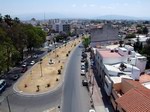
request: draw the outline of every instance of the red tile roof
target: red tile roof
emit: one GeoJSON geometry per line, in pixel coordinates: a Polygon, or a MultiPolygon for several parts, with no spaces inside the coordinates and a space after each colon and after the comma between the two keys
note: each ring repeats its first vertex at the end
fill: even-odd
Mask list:
{"type": "Polygon", "coordinates": [[[146,88],[141,85],[141,86],[135,88],[130,90],[121,97],[116,100],[116,101],[121,107],[122,108],[127,112],[150,112],[150,90],[146,88]]]}
{"type": "Polygon", "coordinates": [[[134,88],[138,86],[142,86],[141,85],[138,81],[133,81],[135,80],[123,78],[121,84],[121,90],[124,94],[125,93],[134,88]]]}

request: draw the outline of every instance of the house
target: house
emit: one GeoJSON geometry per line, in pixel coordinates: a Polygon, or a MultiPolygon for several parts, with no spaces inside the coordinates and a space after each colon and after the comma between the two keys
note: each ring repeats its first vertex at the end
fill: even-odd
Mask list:
{"type": "Polygon", "coordinates": [[[112,103],[115,110],[115,111],[124,112],[150,112],[150,88],[148,88],[144,85],[148,84],[146,85],[150,86],[150,82],[143,83],[142,84],[138,81],[131,80],[129,79],[123,78],[121,82],[122,83],[115,84],[113,87],[112,92],[110,98],[112,103]]]}
{"type": "Polygon", "coordinates": [[[141,42],[143,46],[147,44],[146,43],[147,39],[150,39],[150,37],[148,37],[145,35],[136,35],[136,38],[131,39],[131,43],[134,44],[136,41],[137,43],[137,38],[138,38],[140,42],[141,42]]]}
{"type": "Polygon", "coordinates": [[[100,80],[102,86],[105,90],[108,96],[112,95],[111,94],[112,89],[113,85],[121,82],[122,78],[126,78],[134,80],[138,80],[140,76],[141,75],[139,74],[145,70],[146,62],[146,57],[143,56],[138,53],[136,53],[133,49],[133,47],[128,45],[129,46],[119,47],[119,46],[114,49],[109,49],[108,47],[104,48],[98,48],[92,49],[96,51],[92,52],[96,54],[94,56],[95,68],[96,72],[100,80]]]}

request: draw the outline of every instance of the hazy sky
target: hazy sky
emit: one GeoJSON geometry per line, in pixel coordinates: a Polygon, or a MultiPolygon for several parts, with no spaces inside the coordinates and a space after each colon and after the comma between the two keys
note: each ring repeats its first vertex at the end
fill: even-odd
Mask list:
{"type": "Polygon", "coordinates": [[[98,17],[104,15],[121,15],[137,17],[150,17],[150,0],[0,0],[0,13],[3,15],[7,14],[14,15],[18,15],[16,16],[23,15],[27,15],[43,13],[48,14],[52,13],[54,17],[56,13],[57,14],[61,16],[76,17],[98,17]]]}

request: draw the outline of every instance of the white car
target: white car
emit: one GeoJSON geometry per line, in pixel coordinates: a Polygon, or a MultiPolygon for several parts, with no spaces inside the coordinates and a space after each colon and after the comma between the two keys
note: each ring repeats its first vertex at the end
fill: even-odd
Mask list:
{"type": "Polygon", "coordinates": [[[35,63],[35,61],[31,61],[30,65],[34,65],[35,63]]]}
{"type": "Polygon", "coordinates": [[[81,62],[81,66],[85,66],[85,62],[81,62]]]}
{"type": "Polygon", "coordinates": [[[90,109],[89,112],[97,112],[93,109],[90,109]]]}
{"type": "Polygon", "coordinates": [[[49,60],[49,64],[54,64],[54,61],[53,60],[49,60]]]}
{"type": "Polygon", "coordinates": [[[81,70],[81,75],[85,75],[86,74],[85,70],[81,70]]]}

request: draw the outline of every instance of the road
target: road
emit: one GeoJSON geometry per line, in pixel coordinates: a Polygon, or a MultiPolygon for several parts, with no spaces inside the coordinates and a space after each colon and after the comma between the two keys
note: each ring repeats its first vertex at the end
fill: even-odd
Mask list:
{"type": "MultiPolygon", "coordinates": [[[[11,112],[41,112],[48,109],[53,107],[56,106],[60,105],[62,92],[62,86],[59,88],[53,93],[45,94],[38,96],[33,96],[29,97],[21,96],[20,95],[15,93],[14,95],[13,86],[12,86],[8,88],[7,88],[0,97],[5,97],[4,101],[1,103],[0,108],[0,112],[2,111],[3,112],[9,112],[8,106],[6,98],[7,95],[8,97],[8,98],[10,106],[11,112]]],[[[10,71],[11,74],[20,73],[20,71],[18,67],[15,67],[14,69],[10,71]]],[[[47,54],[47,51],[46,51],[42,53],[37,60],[38,60],[43,56],[47,54]]],[[[26,62],[30,62],[31,58],[30,58],[26,60],[26,62]]],[[[52,50],[55,49],[54,45],[53,47],[52,45],[52,50]]],[[[32,67],[30,66],[27,68],[29,69],[32,67]]],[[[58,47],[61,45],[63,44],[59,44],[58,47]]],[[[12,84],[14,83],[13,81],[12,84]]]]}
{"type": "MultiPolygon", "coordinates": [[[[66,69],[64,85],[64,88],[61,87],[58,89],[52,94],[44,94],[40,96],[36,97],[36,96],[27,97],[18,95],[19,94],[13,94],[14,91],[13,90],[12,86],[5,91],[2,95],[5,97],[8,96],[11,112],[41,112],[48,109],[58,105],[60,105],[60,103],[63,103],[62,110],[63,108],[63,112],[87,112],[90,108],[90,100],[89,93],[86,87],[83,87],[81,83],[82,79],[86,78],[85,77],[81,77],[80,74],[80,64],[81,52],[81,48],[76,48],[72,54],[68,62],[66,69]]],[[[0,112],[9,112],[8,106],[6,98],[5,99],[1,104],[0,107],[0,112]]]]}
{"type": "MultiPolygon", "coordinates": [[[[12,89],[10,87],[9,94],[11,94],[13,95],[9,95],[8,99],[9,99],[10,106],[11,112],[43,112],[41,111],[46,110],[55,106],[59,105],[61,101],[62,89],[62,87],[56,90],[53,94],[49,94],[45,95],[46,94],[39,96],[33,96],[29,97],[21,96],[17,94],[13,94],[13,93],[12,89]]],[[[7,100],[5,99],[2,103],[0,107],[0,110],[3,112],[9,112],[8,107],[7,100]]],[[[4,96],[7,96],[8,95],[8,91],[6,95],[5,93],[4,96]]]]}
{"type": "Polygon", "coordinates": [[[68,66],[66,72],[65,80],[64,83],[64,87],[62,101],[63,103],[62,108],[62,112],[88,112],[88,111],[90,107],[90,100],[89,93],[86,87],[83,87],[81,81],[82,83],[82,79],[86,77],[80,76],[80,64],[81,52],[81,48],[77,48],[73,53],[67,65],[68,66]]]}

